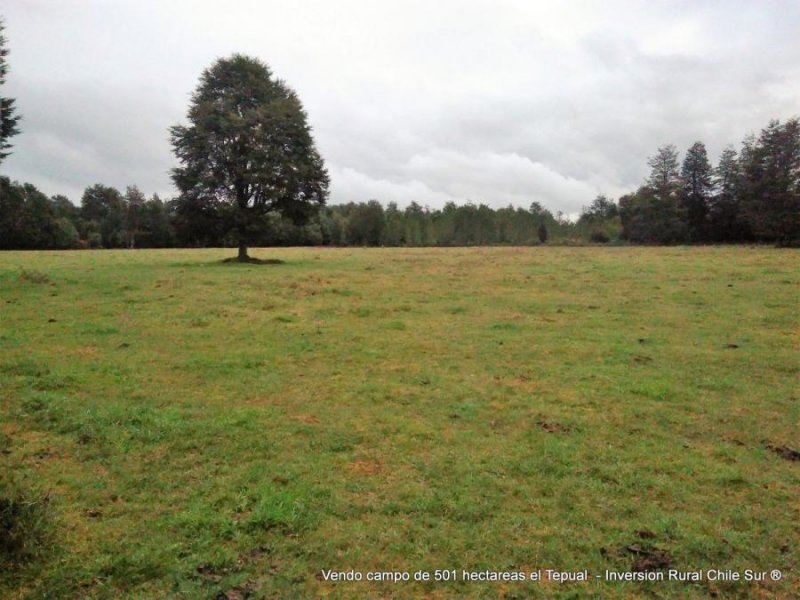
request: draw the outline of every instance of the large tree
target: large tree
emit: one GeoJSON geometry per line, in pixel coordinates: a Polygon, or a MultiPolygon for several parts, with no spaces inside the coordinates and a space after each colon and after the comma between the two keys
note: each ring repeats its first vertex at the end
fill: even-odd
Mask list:
{"type": "Polygon", "coordinates": [[[297,222],[304,222],[327,198],[329,179],[322,159],[315,146],[305,112],[297,95],[281,80],[275,78],[267,65],[257,59],[238,54],[219,60],[204,72],[192,98],[188,114],[190,125],[171,127],[171,142],[181,166],[173,170],[172,177],[183,197],[183,206],[205,206],[222,218],[238,243],[240,261],[248,261],[247,248],[251,239],[264,229],[267,213],[277,211],[297,222]]]}
{"type": "MultiPolygon", "coordinates": [[[[20,117],[15,115],[14,99],[0,96],[0,163],[9,154],[8,150],[11,146],[8,139],[19,132],[17,126],[20,117]]],[[[8,51],[5,45],[5,38],[3,34],[4,26],[2,19],[0,19],[0,87],[4,84],[8,68],[6,62],[6,58],[8,51]]]]}
{"type": "Polygon", "coordinates": [[[800,120],[796,117],[782,123],[774,119],[761,133],[756,141],[746,140],[740,155],[742,170],[742,205],[745,218],[758,240],[774,242],[783,245],[800,245],[800,120]]]}
{"type": "Polygon", "coordinates": [[[652,170],[646,184],[637,193],[645,210],[646,230],[643,241],[650,243],[672,244],[685,242],[688,236],[685,211],[680,200],[681,180],[678,168],[678,154],[674,145],[669,144],[660,147],[654,156],[649,158],[648,163],[652,170]]]}
{"type": "Polygon", "coordinates": [[[738,157],[736,151],[732,146],[728,146],[721,153],[718,165],[714,172],[714,193],[711,198],[709,210],[710,228],[711,241],[718,242],[732,243],[748,241],[750,237],[749,229],[744,220],[741,204],[741,171],[738,157]]]}
{"type": "Polygon", "coordinates": [[[82,197],[80,213],[81,223],[81,233],[84,239],[90,240],[90,245],[95,246],[97,242],[105,248],[118,248],[126,246],[126,222],[127,210],[124,198],[117,189],[101,184],[96,184],[86,188],[82,197]]]}
{"type": "Polygon", "coordinates": [[[674,198],[680,186],[680,178],[678,168],[678,154],[675,146],[671,144],[660,146],[655,155],[648,158],[648,165],[652,169],[646,184],[659,196],[665,198],[671,196],[674,198]]]}

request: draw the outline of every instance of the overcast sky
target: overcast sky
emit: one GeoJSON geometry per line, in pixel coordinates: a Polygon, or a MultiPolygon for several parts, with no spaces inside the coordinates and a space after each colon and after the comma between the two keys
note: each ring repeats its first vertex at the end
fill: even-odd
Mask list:
{"type": "Polygon", "coordinates": [[[168,140],[167,127],[184,121],[189,99],[202,71],[217,59],[239,51],[262,59],[300,95],[331,176],[331,203],[376,199],[441,207],[447,200],[528,207],[535,200],[554,211],[574,214],[601,192],[614,197],[636,188],[647,174],[646,160],[661,144],[674,143],[682,151],[697,140],[705,141],[714,162],[724,146],[763,128],[771,118],[785,119],[800,113],[800,3],[796,1],[527,1],[523,0],[293,1],[4,0],[0,12],[5,20],[10,72],[1,95],[16,98],[22,133],[13,139],[13,154],[0,167],[1,174],[32,183],[49,194],[63,193],[78,204],[84,187],[98,182],[121,188],[134,183],[147,194],[175,195],[168,173],[175,163],[168,140]]]}

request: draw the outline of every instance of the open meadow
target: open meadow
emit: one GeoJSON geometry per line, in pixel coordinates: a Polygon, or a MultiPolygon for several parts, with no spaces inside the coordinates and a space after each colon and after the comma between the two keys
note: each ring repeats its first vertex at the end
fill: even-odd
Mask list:
{"type": "Polygon", "coordinates": [[[5,540],[0,551],[0,598],[391,598],[576,598],[594,595],[609,598],[800,598],[800,461],[798,326],[800,252],[762,248],[596,248],[535,247],[434,249],[253,249],[251,255],[285,262],[265,265],[222,264],[233,249],[0,253],[0,496],[5,540]],[[605,580],[608,572],[669,572],[703,571],[700,582],[617,582],[605,580]],[[465,581],[463,572],[526,573],[527,581],[465,581]],[[760,581],[710,581],[708,570],[767,573],[760,581]],[[557,582],[544,571],[587,572],[589,582],[557,582]],[[373,572],[409,573],[412,581],[365,581],[373,572]],[[363,581],[331,581],[327,570],[359,573],[363,581]],[[429,572],[430,581],[413,581],[416,571],[429,572]]]}

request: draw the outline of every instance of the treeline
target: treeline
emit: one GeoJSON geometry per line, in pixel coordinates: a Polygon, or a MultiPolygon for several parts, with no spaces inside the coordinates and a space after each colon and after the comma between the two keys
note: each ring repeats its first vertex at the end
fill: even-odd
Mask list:
{"type": "Polygon", "coordinates": [[[134,186],[128,188],[124,195],[114,188],[98,184],[85,189],[79,208],[62,194],[49,198],[32,185],[12,183],[6,178],[0,178],[0,249],[60,249],[95,248],[171,247],[177,244],[170,204],[164,202],[156,195],[148,199],[134,186]]]}
{"type": "Polygon", "coordinates": [[[800,120],[794,118],[782,123],[776,120],[763,129],[758,137],[750,136],[743,141],[738,152],[730,145],[723,151],[716,169],[710,165],[704,144],[698,141],[689,148],[680,166],[675,146],[664,146],[648,161],[652,172],[646,182],[637,192],[619,198],[619,213],[622,223],[621,237],[634,243],[668,244],[687,243],[732,243],[753,242],[800,245],[800,120]]]}
{"type": "MultiPolygon", "coordinates": [[[[99,184],[86,188],[78,207],[63,196],[48,197],[30,184],[16,184],[0,177],[0,249],[145,248],[172,247],[235,247],[239,240],[237,231],[231,225],[236,217],[234,208],[226,204],[177,198],[164,202],[156,194],[148,199],[133,185],[124,192],[99,184]]],[[[553,239],[578,239],[581,228],[535,203],[528,209],[508,207],[495,210],[483,204],[447,205],[442,210],[432,210],[413,202],[402,211],[394,202],[385,207],[375,200],[367,202],[327,206],[313,213],[302,223],[276,211],[250,221],[248,235],[252,246],[293,246],[297,245],[370,246],[482,245],[499,244],[530,245],[553,239]]],[[[619,219],[601,225],[608,231],[605,242],[619,234],[619,219]]]]}
{"type": "MultiPolygon", "coordinates": [[[[402,210],[394,202],[385,207],[376,200],[323,207],[302,221],[273,211],[249,223],[248,235],[252,246],[301,245],[368,246],[405,246],[530,245],[548,242],[621,242],[654,244],[713,243],[772,243],[780,245],[800,244],[800,123],[796,117],[783,123],[774,120],[756,136],[743,140],[740,149],[725,148],[716,167],[711,167],[704,144],[699,141],[690,147],[681,162],[675,146],[662,146],[649,161],[651,172],[643,186],[615,202],[601,195],[594,199],[574,222],[533,202],[528,208],[512,207],[494,209],[484,204],[445,205],[442,209],[430,209],[413,202],[402,210]]],[[[155,195],[147,199],[135,185],[124,192],[99,184],[86,188],[78,207],[62,195],[49,198],[30,184],[19,184],[0,177],[0,249],[126,248],[236,246],[239,240],[235,221],[236,215],[231,206],[208,199],[178,197],[165,202],[155,195]]]]}

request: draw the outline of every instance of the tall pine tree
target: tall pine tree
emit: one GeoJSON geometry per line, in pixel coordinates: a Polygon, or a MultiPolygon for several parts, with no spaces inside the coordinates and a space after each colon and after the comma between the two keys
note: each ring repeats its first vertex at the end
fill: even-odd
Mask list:
{"type": "Polygon", "coordinates": [[[727,146],[721,154],[718,165],[714,172],[713,177],[714,192],[710,200],[709,213],[709,238],[714,242],[734,243],[746,241],[750,238],[749,230],[743,218],[740,195],[741,170],[736,150],[731,146],[727,146]]]}
{"type": "Polygon", "coordinates": [[[680,201],[681,183],[677,150],[673,144],[660,146],[655,155],[648,160],[651,172],[646,185],[638,192],[645,210],[646,230],[642,240],[651,243],[681,243],[686,241],[688,236],[687,232],[685,211],[680,201]]]}
{"type": "Polygon", "coordinates": [[[784,123],[774,120],[762,130],[757,142],[744,146],[742,154],[742,192],[743,214],[758,241],[775,242],[781,245],[800,245],[800,121],[796,117],[784,123]]]}
{"type": "MultiPolygon", "coordinates": [[[[0,95],[0,163],[8,156],[11,145],[7,140],[19,132],[17,125],[20,117],[15,115],[14,99],[4,97],[0,95]]],[[[5,46],[6,39],[3,34],[4,26],[2,19],[0,19],[0,86],[4,85],[8,68],[5,57],[8,55],[8,50],[5,46]]]]}
{"type": "Polygon", "coordinates": [[[682,201],[686,216],[689,238],[693,243],[706,241],[708,236],[707,219],[712,188],[712,169],[707,157],[707,153],[704,143],[697,141],[689,148],[683,162],[681,171],[682,189],[682,201]]]}

